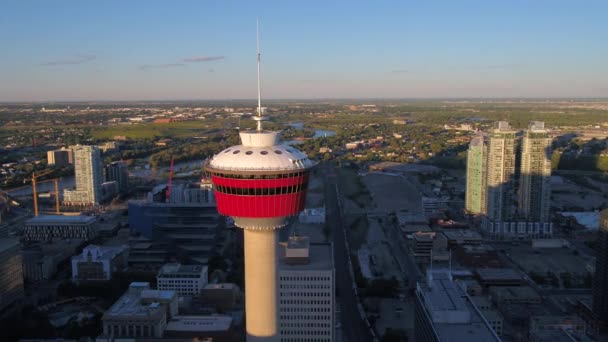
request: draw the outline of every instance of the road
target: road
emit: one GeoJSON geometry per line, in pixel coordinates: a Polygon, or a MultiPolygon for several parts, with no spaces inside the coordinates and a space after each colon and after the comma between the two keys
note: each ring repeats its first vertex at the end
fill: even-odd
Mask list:
{"type": "Polygon", "coordinates": [[[345,237],[342,232],[343,226],[342,212],[338,203],[339,199],[336,191],[338,176],[337,172],[333,163],[327,163],[321,166],[322,172],[326,175],[325,180],[326,222],[332,229],[336,283],[339,295],[338,299],[341,312],[340,316],[344,341],[355,342],[359,341],[364,342],[374,341],[366,322],[362,318],[359,311],[359,303],[355,290],[355,286],[349,270],[348,250],[346,244],[345,237]]]}

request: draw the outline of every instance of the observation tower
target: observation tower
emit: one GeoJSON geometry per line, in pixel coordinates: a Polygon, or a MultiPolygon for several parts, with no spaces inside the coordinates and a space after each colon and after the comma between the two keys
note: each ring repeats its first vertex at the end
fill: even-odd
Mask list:
{"type": "Polygon", "coordinates": [[[257,129],[239,133],[242,144],[225,149],[217,154],[205,163],[205,171],[211,176],[218,210],[220,214],[232,217],[236,225],[244,230],[245,294],[245,302],[247,337],[247,342],[270,341],[278,341],[277,306],[277,230],[285,226],[289,217],[298,215],[304,208],[306,193],[310,171],[314,164],[306,155],[289,146],[283,145],[280,141],[280,132],[263,130],[262,123],[266,118],[262,116],[261,97],[259,36],[258,36],[257,61],[258,88],[257,129]]]}

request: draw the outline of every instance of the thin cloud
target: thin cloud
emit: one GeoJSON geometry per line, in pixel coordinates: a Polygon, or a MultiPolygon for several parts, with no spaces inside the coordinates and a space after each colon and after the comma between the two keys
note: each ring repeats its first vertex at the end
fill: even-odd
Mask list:
{"type": "Polygon", "coordinates": [[[96,59],[97,56],[93,54],[78,54],[71,58],[69,58],[61,60],[57,60],[46,62],[39,65],[46,66],[53,66],[72,65],[76,65],[85,63],[96,59]]]}
{"type": "Polygon", "coordinates": [[[139,67],[140,70],[159,69],[165,69],[179,67],[184,67],[185,65],[181,63],[168,63],[166,64],[153,64],[143,65],[139,67]]]}
{"type": "Polygon", "coordinates": [[[187,63],[198,62],[208,62],[213,61],[224,60],[226,56],[194,56],[196,57],[191,57],[182,59],[182,61],[187,63]]]}

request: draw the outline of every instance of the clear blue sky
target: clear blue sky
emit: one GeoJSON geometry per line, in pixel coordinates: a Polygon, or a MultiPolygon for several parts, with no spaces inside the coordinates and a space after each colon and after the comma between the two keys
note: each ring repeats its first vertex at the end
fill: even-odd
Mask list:
{"type": "Polygon", "coordinates": [[[194,99],[252,98],[256,96],[255,67],[255,21],[260,18],[262,40],[263,93],[265,98],[343,98],[484,97],[608,97],[608,1],[540,0],[514,1],[247,1],[37,1],[5,0],[0,3],[0,101],[194,99]]]}

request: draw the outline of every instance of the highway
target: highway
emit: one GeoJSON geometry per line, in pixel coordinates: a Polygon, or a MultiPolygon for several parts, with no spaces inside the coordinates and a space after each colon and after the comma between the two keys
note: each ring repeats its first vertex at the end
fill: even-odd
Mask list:
{"type": "Polygon", "coordinates": [[[339,295],[338,300],[338,304],[341,310],[340,316],[343,334],[343,341],[356,342],[368,342],[374,340],[365,320],[361,317],[359,309],[360,308],[353,279],[349,270],[349,266],[347,242],[345,239],[343,221],[337,190],[337,185],[338,175],[334,165],[330,162],[320,166],[325,177],[326,224],[332,229],[336,282],[336,286],[339,295]]]}

